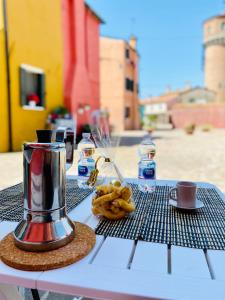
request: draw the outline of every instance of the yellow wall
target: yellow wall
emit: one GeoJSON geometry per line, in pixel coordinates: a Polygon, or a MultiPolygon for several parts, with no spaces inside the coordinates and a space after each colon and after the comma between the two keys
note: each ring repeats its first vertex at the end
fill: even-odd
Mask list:
{"type": "Polygon", "coordinates": [[[8,151],[8,121],[7,100],[7,86],[6,67],[5,44],[5,34],[4,30],[3,13],[3,5],[2,0],[0,0],[0,152],[3,152],[8,151]]]}
{"type": "Polygon", "coordinates": [[[62,47],[63,43],[62,39],[61,16],[61,0],[22,0],[18,1],[12,0],[7,0],[7,12],[9,37],[10,65],[11,93],[12,117],[12,128],[13,150],[16,151],[21,149],[21,145],[23,141],[31,141],[35,139],[35,130],[39,128],[44,128],[46,119],[48,112],[57,106],[63,104],[62,68],[63,56],[62,47]],[[19,73],[19,67],[21,63],[30,65],[44,69],[46,76],[45,80],[46,88],[46,96],[45,101],[46,107],[44,111],[32,111],[23,109],[20,104],[19,73]]]}

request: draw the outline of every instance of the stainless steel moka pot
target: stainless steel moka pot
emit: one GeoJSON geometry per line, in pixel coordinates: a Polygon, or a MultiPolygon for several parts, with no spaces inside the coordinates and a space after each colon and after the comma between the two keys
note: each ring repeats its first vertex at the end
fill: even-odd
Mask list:
{"type": "Polygon", "coordinates": [[[24,219],[19,223],[14,232],[14,240],[16,245],[23,250],[32,251],[46,251],[55,249],[65,245],[73,239],[75,234],[75,228],[74,224],[69,218],[66,213],[65,192],[66,171],[72,164],[73,160],[74,136],[72,131],[65,131],[37,130],[38,142],[24,143],[23,148],[24,184],[24,219]]]}

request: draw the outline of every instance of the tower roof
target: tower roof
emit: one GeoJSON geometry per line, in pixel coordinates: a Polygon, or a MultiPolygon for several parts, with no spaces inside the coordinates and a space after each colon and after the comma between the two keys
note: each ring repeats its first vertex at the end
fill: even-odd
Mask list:
{"type": "Polygon", "coordinates": [[[224,19],[225,19],[225,13],[224,13],[222,14],[221,14],[214,16],[211,17],[206,19],[203,23],[208,23],[206,22],[210,21],[214,19],[221,19],[219,18],[224,19]]]}

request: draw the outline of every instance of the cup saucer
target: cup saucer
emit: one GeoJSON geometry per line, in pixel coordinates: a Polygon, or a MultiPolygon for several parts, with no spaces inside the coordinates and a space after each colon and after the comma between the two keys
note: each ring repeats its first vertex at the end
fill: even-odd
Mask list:
{"type": "Polygon", "coordinates": [[[196,200],[196,206],[194,207],[189,207],[191,208],[179,206],[177,205],[177,201],[173,200],[174,199],[169,199],[169,205],[170,205],[178,209],[188,211],[192,211],[197,210],[203,207],[204,207],[204,205],[202,201],[198,200],[196,200]]]}

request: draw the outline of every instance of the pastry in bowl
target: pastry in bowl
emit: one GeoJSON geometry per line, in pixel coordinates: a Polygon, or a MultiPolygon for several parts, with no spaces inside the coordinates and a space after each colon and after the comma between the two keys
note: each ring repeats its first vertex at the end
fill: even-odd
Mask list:
{"type": "Polygon", "coordinates": [[[92,211],[94,215],[104,216],[106,218],[112,220],[116,220],[120,219],[124,217],[135,210],[135,205],[132,199],[132,192],[130,186],[121,186],[121,182],[117,181],[112,184],[106,185],[101,185],[96,187],[96,194],[92,201],[92,211]]]}

